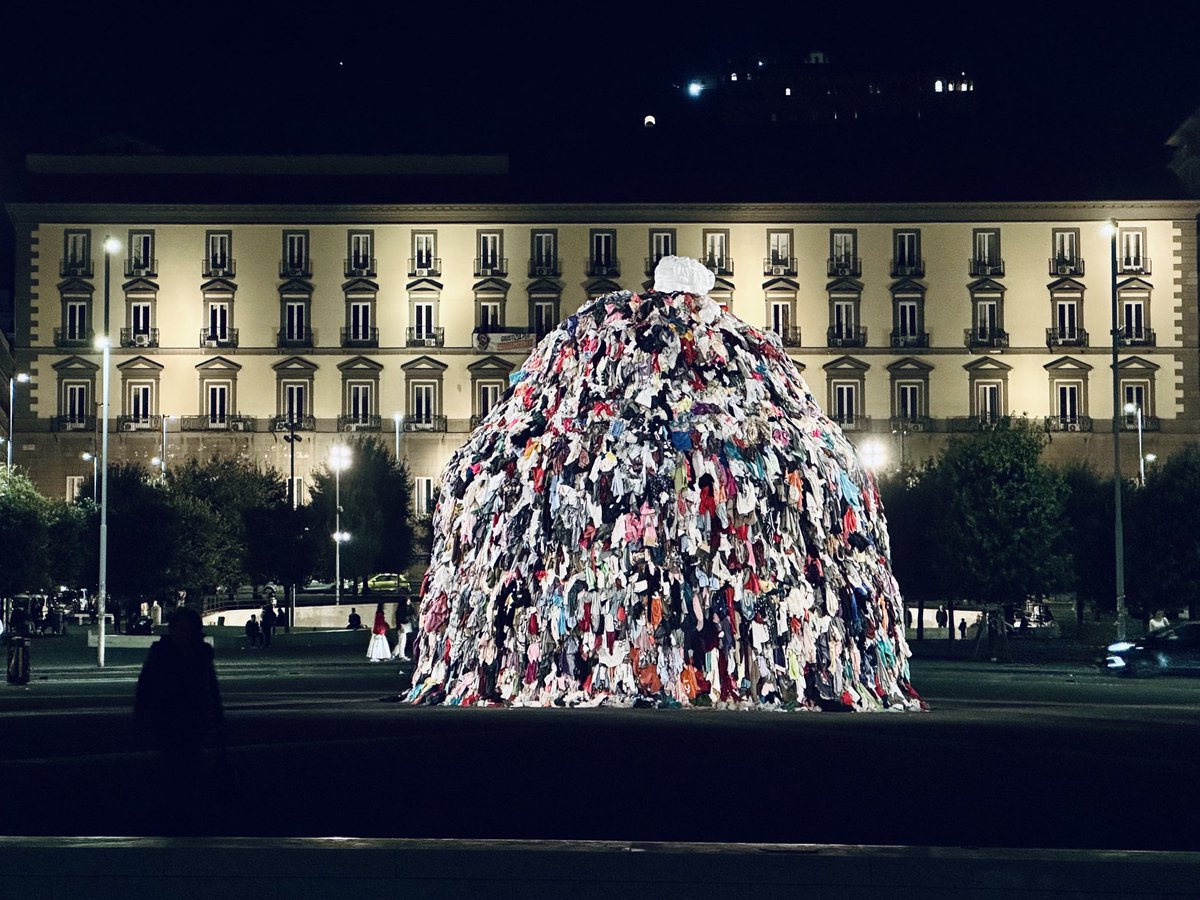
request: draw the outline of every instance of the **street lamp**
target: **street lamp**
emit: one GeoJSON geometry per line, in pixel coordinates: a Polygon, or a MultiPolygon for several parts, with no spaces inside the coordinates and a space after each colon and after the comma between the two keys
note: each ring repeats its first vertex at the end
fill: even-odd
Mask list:
{"type": "Polygon", "coordinates": [[[7,457],[7,468],[11,472],[13,465],[13,443],[15,410],[14,406],[15,400],[15,384],[19,382],[23,384],[30,382],[30,376],[26,373],[17,373],[10,378],[9,391],[8,424],[7,457]]]}
{"type": "Polygon", "coordinates": [[[398,463],[400,456],[400,448],[401,430],[403,418],[401,412],[397,412],[393,415],[395,427],[395,457],[398,463]]]}
{"type": "Polygon", "coordinates": [[[102,669],[105,664],[105,610],[107,598],[107,556],[108,469],[110,378],[111,343],[109,338],[110,280],[111,255],[121,250],[120,242],[112,236],[106,236],[104,243],[103,333],[96,339],[97,348],[102,350],[103,364],[102,378],[101,473],[101,502],[98,601],[98,664],[102,669]]]}
{"type": "MultiPolygon", "coordinates": [[[[289,468],[288,499],[289,507],[293,512],[297,506],[297,500],[295,488],[295,462],[296,444],[303,441],[303,437],[296,434],[297,422],[297,416],[289,412],[286,419],[286,426],[289,432],[283,436],[283,440],[289,444],[289,468]]],[[[285,629],[289,629],[294,625],[296,585],[293,581],[290,585],[288,608],[285,614],[285,629]]]]}
{"type": "Polygon", "coordinates": [[[1122,407],[1120,401],[1119,376],[1119,355],[1120,337],[1117,283],[1117,251],[1118,223],[1115,218],[1110,220],[1104,228],[1104,233],[1110,238],[1111,339],[1113,460],[1114,470],[1114,510],[1116,639],[1121,642],[1125,637],[1125,597],[1123,541],[1122,485],[1120,455],[1120,439],[1122,407]]]}
{"type": "Polygon", "coordinates": [[[173,416],[163,414],[161,418],[162,419],[161,440],[161,452],[156,463],[152,459],[152,464],[157,464],[160,468],[160,474],[164,483],[166,478],[167,454],[167,432],[168,422],[173,416]]]}
{"type": "Polygon", "coordinates": [[[340,560],[342,544],[350,539],[350,535],[342,530],[340,519],[342,508],[340,502],[340,475],[343,470],[349,467],[351,458],[350,449],[343,445],[335,445],[331,448],[330,459],[330,466],[335,472],[335,511],[336,522],[333,537],[335,544],[335,605],[340,605],[341,590],[342,586],[340,560]]]}
{"type": "Polygon", "coordinates": [[[1134,414],[1136,418],[1136,423],[1138,442],[1139,474],[1139,478],[1140,486],[1145,487],[1145,459],[1143,455],[1143,422],[1141,405],[1130,402],[1124,405],[1124,412],[1127,414],[1134,414]]]}
{"type": "Polygon", "coordinates": [[[84,452],[81,457],[85,461],[91,461],[93,469],[93,502],[95,503],[97,499],[97,475],[98,459],[96,455],[90,452],[84,452]]]}
{"type": "Polygon", "coordinates": [[[860,457],[864,465],[873,472],[877,472],[881,470],[885,467],[887,461],[886,456],[886,451],[882,443],[874,440],[864,444],[860,450],[860,457]]]}

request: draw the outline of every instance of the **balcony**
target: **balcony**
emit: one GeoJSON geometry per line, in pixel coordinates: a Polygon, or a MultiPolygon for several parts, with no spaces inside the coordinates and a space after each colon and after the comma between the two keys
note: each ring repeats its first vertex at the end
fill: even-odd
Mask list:
{"type": "Polygon", "coordinates": [[[255,432],[255,420],[251,417],[246,416],[228,415],[221,417],[206,415],[198,416],[183,416],[180,420],[181,431],[190,432],[255,432]]]}
{"type": "MultiPolygon", "coordinates": [[[[1161,430],[1161,424],[1158,416],[1150,416],[1142,414],[1142,431],[1147,432],[1152,431],[1157,432],[1161,430]]],[[[1120,418],[1120,427],[1122,431],[1137,432],[1137,426],[1136,415],[1127,415],[1120,418]]]]}
{"type": "Polygon", "coordinates": [[[829,417],[840,426],[843,431],[870,431],[871,417],[867,416],[851,414],[847,415],[839,415],[835,413],[829,417]]]}
{"type": "Polygon", "coordinates": [[[529,267],[528,271],[529,277],[559,277],[561,274],[561,266],[558,257],[547,257],[539,259],[536,258],[529,261],[529,267]]]}
{"type": "Polygon", "coordinates": [[[620,265],[618,260],[613,258],[597,258],[593,257],[588,260],[587,271],[588,277],[620,277],[620,265]]]}
{"type": "Polygon", "coordinates": [[[1058,257],[1048,259],[1048,275],[1053,276],[1083,276],[1085,272],[1084,260],[1079,257],[1074,258],[1058,257]]]}
{"type": "Polygon", "coordinates": [[[856,256],[844,256],[827,258],[827,276],[832,277],[861,277],[861,259],[856,256]]]}
{"type": "Polygon", "coordinates": [[[207,278],[224,277],[230,278],[236,276],[236,260],[229,258],[206,258],[202,260],[202,270],[203,276],[207,278]]]}
{"type": "Polygon", "coordinates": [[[94,271],[93,263],[92,259],[60,258],[60,264],[59,275],[62,277],[76,277],[89,278],[93,277],[94,271]]]}
{"type": "Polygon", "coordinates": [[[890,332],[890,346],[894,348],[927,348],[929,345],[929,332],[923,332],[910,333],[895,329],[890,332]]]}
{"type": "Polygon", "coordinates": [[[441,276],[442,270],[442,262],[441,258],[424,257],[420,258],[408,258],[408,273],[409,277],[437,277],[441,276]]]}
{"type": "Polygon", "coordinates": [[[827,331],[827,347],[865,347],[867,342],[867,330],[865,326],[830,326],[827,331]]]}
{"type": "Polygon", "coordinates": [[[277,346],[281,348],[311,348],[314,344],[314,332],[311,328],[295,329],[283,329],[277,331],[277,346]]]}
{"type": "Polygon", "coordinates": [[[159,329],[155,328],[137,330],[130,328],[121,328],[120,333],[120,346],[126,348],[155,348],[159,346],[159,329]]]}
{"type": "Polygon", "coordinates": [[[969,261],[969,275],[972,277],[1003,277],[1005,273],[1004,270],[1004,262],[1002,258],[981,259],[972,257],[969,261]]]}
{"type": "Polygon", "coordinates": [[[889,422],[891,431],[895,433],[922,433],[935,431],[934,420],[928,417],[912,416],[914,417],[892,417],[889,422]]]}
{"type": "Polygon", "coordinates": [[[988,431],[995,430],[1000,427],[1006,427],[1010,422],[1010,418],[993,413],[986,413],[978,415],[963,417],[954,417],[947,420],[949,431],[954,433],[988,431]]]}
{"type": "Polygon", "coordinates": [[[95,432],[96,427],[96,417],[80,415],[55,416],[51,421],[51,430],[57,432],[81,431],[95,432]]]}
{"type": "Polygon", "coordinates": [[[118,433],[151,432],[158,432],[162,425],[162,419],[160,415],[146,416],[129,416],[124,415],[116,417],[116,429],[118,433]]]}
{"type": "Polygon", "coordinates": [[[734,262],[730,256],[726,255],[710,255],[701,260],[703,265],[716,275],[725,276],[730,276],[734,275],[734,262]]]}
{"type": "Polygon", "coordinates": [[[352,328],[342,327],[341,332],[341,345],[348,348],[352,347],[363,348],[377,348],[379,344],[379,327],[361,328],[352,328]]]}
{"type": "Polygon", "coordinates": [[[137,277],[157,277],[158,269],[158,259],[134,259],[126,259],[124,262],[124,274],[126,278],[137,277]]]}
{"type": "Polygon", "coordinates": [[[921,278],[925,277],[925,268],[923,260],[900,260],[893,258],[890,265],[890,275],[894,278],[902,278],[906,277],[921,278]]]}
{"type": "Polygon", "coordinates": [[[406,347],[444,347],[444,327],[429,327],[421,328],[407,327],[406,332],[406,347]]]}
{"type": "Polygon", "coordinates": [[[443,415],[426,415],[422,416],[408,416],[403,419],[403,431],[408,432],[447,432],[447,417],[443,415]]]}
{"type": "Polygon", "coordinates": [[[798,347],[802,345],[801,332],[800,326],[785,326],[781,328],[770,328],[766,330],[776,333],[779,337],[781,344],[785,347],[798,347]]]}
{"type": "Polygon", "coordinates": [[[1087,347],[1089,343],[1088,332],[1083,328],[1066,329],[1055,327],[1046,328],[1046,343],[1048,348],[1053,348],[1057,346],[1078,347],[1087,347]]]}
{"type": "Polygon", "coordinates": [[[1044,431],[1053,433],[1066,432],[1093,432],[1093,423],[1091,418],[1087,416],[1050,416],[1044,418],[1044,431]]]}
{"type": "Polygon", "coordinates": [[[474,274],[477,278],[482,277],[505,276],[508,272],[508,259],[497,257],[486,257],[474,259],[474,274]]]}
{"type": "Polygon", "coordinates": [[[308,415],[278,415],[272,418],[271,430],[277,432],[304,431],[316,431],[315,417],[308,415]]]}
{"type": "Polygon", "coordinates": [[[964,330],[964,343],[970,350],[978,347],[989,348],[1007,348],[1009,344],[1009,336],[1007,332],[998,328],[969,328],[964,330]]]}
{"type": "Polygon", "coordinates": [[[1156,337],[1153,329],[1143,327],[1141,328],[1126,326],[1118,330],[1118,346],[1143,346],[1152,347],[1156,346],[1156,337]]]}
{"type": "Polygon", "coordinates": [[[344,260],[344,273],[345,277],[375,277],[377,272],[376,258],[357,257],[352,258],[348,258],[344,260]]]}
{"type": "Polygon", "coordinates": [[[203,348],[238,348],[238,328],[228,328],[223,330],[204,328],[200,333],[199,346],[203,348]]]}
{"type": "Polygon", "coordinates": [[[768,257],[763,260],[763,275],[769,277],[795,276],[797,273],[797,261],[795,257],[781,258],[783,257],[768,257]]]}
{"type": "Polygon", "coordinates": [[[381,417],[377,415],[349,415],[339,417],[337,421],[337,431],[342,432],[355,432],[364,431],[377,432],[381,430],[381,417]]]}
{"type": "Polygon", "coordinates": [[[1151,262],[1151,258],[1142,256],[1144,257],[1119,257],[1117,261],[1119,274],[1136,274],[1149,275],[1152,273],[1151,262]]]}
{"type": "Polygon", "coordinates": [[[54,344],[58,347],[92,347],[94,343],[94,332],[89,329],[72,329],[54,328],[54,344]]]}
{"type": "Polygon", "coordinates": [[[279,277],[284,278],[311,278],[312,274],[312,266],[310,258],[302,259],[284,259],[280,261],[279,272],[279,277]]]}

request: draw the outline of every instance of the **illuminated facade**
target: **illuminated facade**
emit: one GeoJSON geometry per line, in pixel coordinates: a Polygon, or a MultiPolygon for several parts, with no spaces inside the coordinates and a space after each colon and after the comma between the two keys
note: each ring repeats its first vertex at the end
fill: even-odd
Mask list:
{"type": "MultiPolygon", "coordinates": [[[[1197,312],[1197,202],[1166,202],[876,205],[545,205],[347,206],[297,205],[179,206],[16,204],[9,207],[17,231],[16,360],[33,380],[16,398],[17,460],[48,494],[71,493],[91,468],[80,456],[95,446],[101,359],[93,340],[102,329],[104,238],[114,234],[123,247],[110,261],[110,332],[113,345],[111,447],[115,460],[147,461],[160,453],[165,414],[168,466],[185,457],[237,452],[288,471],[288,423],[312,435],[297,447],[297,474],[304,484],[341,435],[368,432],[399,443],[424,500],[448,457],[502,393],[534,342],[592,295],[647,286],[657,257],[671,253],[701,258],[717,273],[713,296],[751,324],[778,332],[820,401],[857,440],[883,443],[891,464],[928,457],[953,433],[986,427],[1003,416],[1026,416],[1051,433],[1050,457],[1111,465],[1111,245],[1101,226],[1116,217],[1121,397],[1143,408],[1146,449],[1161,455],[1200,436],[1200,324],[1197,312]]],[[[1129,434],[1125,462],[1136,470],[1136,435],[1129,434]]]]}

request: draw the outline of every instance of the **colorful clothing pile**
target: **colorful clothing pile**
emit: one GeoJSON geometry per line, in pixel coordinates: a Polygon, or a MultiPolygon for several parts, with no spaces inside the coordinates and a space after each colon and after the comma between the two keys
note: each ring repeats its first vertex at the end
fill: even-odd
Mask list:
{"type": "Polygon", "coordinates": [[[923,708],[910,683],[901,596],[890,569],[888,535],[876,485],[837,426],[823,414],[778,339],[739,320],[702,293],[619,292],[591,301],[544,339],[517,373],[504,397],[448,463],[441,481],[430,570],[423,591],[410,702],[458,705],[708,705],[857,710],[923,708]]]}

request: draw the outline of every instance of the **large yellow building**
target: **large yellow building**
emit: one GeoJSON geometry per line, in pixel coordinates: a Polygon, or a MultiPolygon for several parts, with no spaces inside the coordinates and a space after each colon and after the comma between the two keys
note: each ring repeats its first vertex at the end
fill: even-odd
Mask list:
{"type": "MultiPolygon", "coordinates": [[[[893,464],[928,456],[953,432],[983,427],[1003,416],[1027,416],[1051,433],[1050,457],[1111,465],[1112,242],[1102,227],[1115,218],[1120,398],[1143,410],[1145,451],[1162,455],[1200,435],[1200,322],[1197,310],[1197,202],[1160,202],[883,205],[127,205],[11,204],[16,231],[15,364],[33,378],[15,398],[16,459],[48,494],[71,495],[91,469],[81,455],[96,448],[102,359],[94,340],[103,331],[106,288],[112,346],[111,452],[116,460],[149,460],[166,449],[167,466],[184,457],[237,452],[288,471],[289,425],[307,437],[295,447],[300,488],[346,432],[377,432],[400,446],[424,499],[453,450],[500,395],[535,341],[592,295],[647,286],[657,257],[673,253],[704,259],[718,276],[714,296],[749,323],[776,331],[803,368],[813,392],[857,440],[883,444],[893,464]],[[107,235],[119,240],[105,280],[107,235]]],[[[1137,469],[1135,417],[1122,417],[1128,471],[1137,469]]]]}

